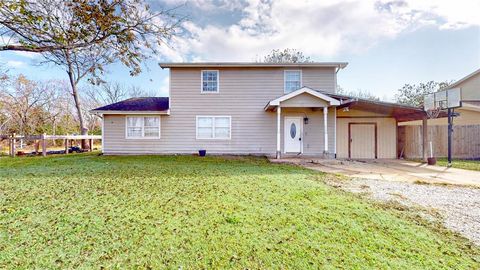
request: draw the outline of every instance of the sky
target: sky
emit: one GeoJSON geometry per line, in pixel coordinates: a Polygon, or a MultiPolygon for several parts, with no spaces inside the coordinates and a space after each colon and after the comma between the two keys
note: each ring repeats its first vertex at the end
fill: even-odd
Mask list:
{"type": "MultiPolygon", "coordinates": [[[[337,0],[294,0],[181,0],[150,0],[149,3],[154,10],[176,7],[175,12],[187,18],[177,36],[159,48],[159,53],[146,62],[142,73],[134,77],[129,76],[128,69],[119,64],[110,65],[104,79],[140,87],[153,95],[168,96],[168,70],[163,70],[158,66],[158,62],[239,61],[257,61],[274,49],[292,48],[302,52],[315,61],[344,61],[350,64],[338,73],[338,84],[347,91],[367,91],[387,101],[392,101],[396,91],[404,85],[430,81],[446,81],[457,80],[480,68],[480,0],[437,1],[431,0],[337,0]]],[[[22,73],[33,79],[45,80],[52,79],[67,79],[63,70],[55,66],[40,64],[41,57],[30,53],[0,52],[0,62],[5,64],[12,74],[22,73]]]]}

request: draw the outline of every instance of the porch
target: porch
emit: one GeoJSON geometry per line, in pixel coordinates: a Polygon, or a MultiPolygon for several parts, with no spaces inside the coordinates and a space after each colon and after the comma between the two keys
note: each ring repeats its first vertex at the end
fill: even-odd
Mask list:
{"type": "Polygon", "coordinates": [[[276,153],[275,157],[279,159],[283,156],[297,156],[299,155],[312,156],[335,157],[335,121],[336,113],[335,106],[340,105],[339,101],[327,95],[306,87],[302,88],[271,101],[264,107],[265,111],[275,113],[276,117],[276,153]]]}
{"type": "MultiPolygon", "coordinates": [[[[402,156],[404,146],[398,133],[398,123],[415,120],[421,120],[423,124],[424,134],[427,134],[427,116],[422,109],[404,105],[392,103],[359,99],[341,95],[313,90],[307,87],[302,88],[271,101],[265,106],[265,111],[275,113],[276,127],[276,159],[299,156],[329,158],[364,159],[395,159],[402,156]]],[[[424,159],[427,157],[428,143],[425,135],[420,146],[424,159]]]]}

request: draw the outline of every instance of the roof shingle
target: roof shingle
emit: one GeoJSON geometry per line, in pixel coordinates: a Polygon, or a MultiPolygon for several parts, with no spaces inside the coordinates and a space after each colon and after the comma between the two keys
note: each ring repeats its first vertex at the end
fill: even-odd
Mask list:
{"type": "Polygon", "coordinates": [[[165,111],[169,109],[169,97],[139,97],[137,98],[132,98],[111,104],[94,109],[93,111],[165,111]]]}

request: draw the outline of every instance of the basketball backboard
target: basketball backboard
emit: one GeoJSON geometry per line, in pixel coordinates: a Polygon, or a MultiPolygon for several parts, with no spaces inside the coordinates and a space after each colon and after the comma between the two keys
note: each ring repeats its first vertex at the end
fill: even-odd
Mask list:
{"type": "Polygon", "coordinates": [[[432,110],[436,108],[435,103],[435,93],[431,93],[433,94],[428,94],[424,96],[424,109],[425,111],[430,110],[432,110]]]}
{"type": "Polygon", "coordinates": [[[436,110],[438,109],[443,110],[451,108],[456,108],[461,106],[461,88],[454,88],[440,91],[430,94],[424,96],[424,111],[432,110],[436,110]]]}
{"type": "Polygon", "coordinates": [[[459,88],[452,88],[454,89],[449,89],[447,93],[448,97],[447,104],[448,108],[454,108],[461,107],[461,89],[459,88]]]}
{"type": "Polygon", "coordinates": [[[443,90],[445,91],[441,91],[434,93],[435,97],[435,104],[436,108],[443,109],[447,109],[448,99],[447,90],[443,90]]]}

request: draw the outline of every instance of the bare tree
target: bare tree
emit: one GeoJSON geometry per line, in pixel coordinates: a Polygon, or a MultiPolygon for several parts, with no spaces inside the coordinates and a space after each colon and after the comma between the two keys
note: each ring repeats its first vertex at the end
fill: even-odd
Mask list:
{"type": "Polygon", "coordinates": [[[6,90],[8,78],[7,73],[2,67],[4,66],[1,62],[0,65],[0,134],[2,134],[5,127],[8,121],[8,116],[7,116],[5,100],[4,101],[5,96],[3,94],[6,90]]]}
{"type": "Polygon", "coordinates": [[[442,82],[429,81],[429,82],[410,85],[411,84],[405,84],[402,88],[397,90],[397,94],[395,94],[395,98],[398,103],[409,105],[417,107],[422,107],[423,105],[424,96],[437,91],[448,86],[451,82],[446,81],[442,82]]]}
{"type": "Polygon", "coordinates": [[[278,49],[276,49],[272,50],[269,54],[265,56],[262,62],[269,63],[305,63],[312,62],[310,58],[310,57],[305,56],[302,52],[295,50],[297,49],[291,49],[287,48],[282,51],[278,49]]]}
{"type": "Polygon", "coordinates": [[[380,101],[381,99],[377,96],[366,90],[363,90],[359,89],[355,91],[350,91],[346,90],[340,86],[338,84],[337,89],[337,93],[343,95],[345,95],[362,99],[374,101],[380,101]]]}
{"type": "Polygon", "coordinates": [[[4,111],[7,116],[10,120],[10,131],[25,134],[31,134],[41,129],[41,125],[36,124],[43,118],[44,106],[48,103],[49,97],[47,93],[47,88],[32,81],[27,79],[24,75],[18,75],[12,83],[11,90],[2,91],[0,99],[3,101],[4,111]]]}
{"type": "Polygon", "coordinates": [[[138,86],[134,85],[131,85],[128,89],[128,97],[142,97],[155,96],[155,94],[150,91],[147,91],[138,86]]]}
{"type": "Polygon", "coordinates": [[[152,94],[135,85],[127,86],[117,82],[105,82],[100,85],[88,87],[83,90],[86,94],[86,98],[91,105],[92,103],[92,108],[104,105],[118,102],[130,98],[135,97],[152,96],[152,94]]]}
{"type": "MultiPolygon", "coordinates": [[[[81,134],[87,134],[88,130],[85,124],[81,98],[78,92],[78,85],[86,76],[91,83],[100,83],[106,66],[114,62],[119,61],[130,69],[130,75],[138,75],[141,71],[141,63],[152,55],[158,53],[157,46],[163,45],[176,31],[181,21],[172,10],[152,11],[148,5],[142,0],[82,0],[72,1],[56,0],[12,1],[6,0],[0,2],[0,34],[5,44],[0,44],[0,50],[11,50],[35,52],[42,54],[46,63],[51,63],[63,67],[66,71],[71,88],[71,94],[75,103],[81,134]]],[[[81,145],[85,147],[85,141],[81,145]]]]}
{"type": "Polygon", "coordinates": [[[61,123],[63,118],[65,118],[65,115],[70,115],[75,113],[71,110],[70,103],[71,98],[64,94],[68,92],[69,86],[67,82],[59,80],[51,80],[43,83],[46,87],[46,91],[49,98],[47,103],[44,105],[45,115],[48,122],[49,122],[51,134],[55,135],[58,134],[58,129],[59,125],[63,126],[63,130],[67,129],[72,126],[71,123],[61,123]]]}

